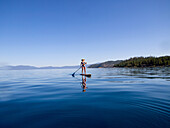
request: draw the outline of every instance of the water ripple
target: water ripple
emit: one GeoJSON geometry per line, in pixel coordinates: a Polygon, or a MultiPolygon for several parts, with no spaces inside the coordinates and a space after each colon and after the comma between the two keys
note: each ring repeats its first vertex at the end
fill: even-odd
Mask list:
{"type": "Polygon", "coordinates": [[[111,69],[88,69],[88,72],[92,73],[92,78],[86,78],[86,89],[82,85],[83,77],[77,74],[75,78],[70,75],[76,69],[60,70],[37,70],[3,71],[0,72],[0,115],[4,115],[0,117],[0,127],[3,128],[9,127],[13,128],[14,127],[18,128],[23,127],[32,128],[43,127],[78,128],[94,127],[103,128],[119,127],[140,128],[169,128],[170,124],[170,72],[169,74],[170,68],[145,68],[141,69],[127,68],[115,68],[111,69]]]}

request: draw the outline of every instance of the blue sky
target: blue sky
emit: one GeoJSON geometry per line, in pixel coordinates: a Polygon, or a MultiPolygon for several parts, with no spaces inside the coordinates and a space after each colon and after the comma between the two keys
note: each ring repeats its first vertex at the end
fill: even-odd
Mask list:
{"type": "Polygon", "coordinates": [[[45,66],[50,65],[54,66],[75,65],[79,64],[81,58],[85,58],[88,63],[93,63],[111,60],[124,59],[136,56],[157,56],[170,55],[170,0],[0,0],[0,64],[19,65],[24,65],[45,66]]]}

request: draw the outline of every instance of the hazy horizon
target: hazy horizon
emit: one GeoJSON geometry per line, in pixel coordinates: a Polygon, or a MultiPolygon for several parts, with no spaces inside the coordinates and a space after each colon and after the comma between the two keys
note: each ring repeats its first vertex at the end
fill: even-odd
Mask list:
{"type": "Polygon", "coordinates": [[[28,65],[41,67],[44,66],[72,66],[79,65],[81,58],[85,58],[89,65],[90,64],[112,60],[123,60],[131,57],[144,56],[144,57],[151,56],[161,56],[170,55],[170,0],[114,0],[87,0],[83,1],[77,0],[31,0],[27,1],[19,0],[0,0],[0,46],[0,65],[28,65]]]}
{"type": "MultiPolygon", "coordinates": [[[[44,66],[40,65],[36,65],[22,64],[13,65],[7,64],[2,64],[4,63],[1,64],[0,62],[0,67],[11,66],[31,66],[40,68],[43,67],[68,67],[66,66],[71,67],[75,67],[80,65],[81,64],[73,65],[64,65],[60,66],[56,65],[42,65],[44,66]]],[[[132,58],[133,57],[130,57],[125,59],[111,60],[107,60],[98,62],[90,63],[86,64],[89,65],[96,64],[109,61],[113,61],[124,60],[132,58]]],[[[149,56],[133,56],[136,57],[151,57],[149,56]]],[[[151,56],[154,57],[163,57],[161,56],[151,56]]],[[[170,56],[168,55],[163,55],[166,56],[170,56]]]]}

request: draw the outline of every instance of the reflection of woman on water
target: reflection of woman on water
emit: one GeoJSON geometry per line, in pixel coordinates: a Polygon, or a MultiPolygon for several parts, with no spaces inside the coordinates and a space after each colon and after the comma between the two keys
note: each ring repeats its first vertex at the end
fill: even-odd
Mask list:
{"type": "Polygon", "coordinates": [[[86,68],[85,64],[87,64],[87,62],[85,62],[85,59],[81,59],[81,64],[80,64],[82,68],[82,75],[84,70],[85,75],[86,73],[86,68]]]}
{"type": "Polygon", "coordinates": [[[85,92],[87,88],[86,85],[86,76],[85,79],[82,75],[82,84],[81,82],[82,86],[81,87],[83,88],[83,92],[85,92]]]}

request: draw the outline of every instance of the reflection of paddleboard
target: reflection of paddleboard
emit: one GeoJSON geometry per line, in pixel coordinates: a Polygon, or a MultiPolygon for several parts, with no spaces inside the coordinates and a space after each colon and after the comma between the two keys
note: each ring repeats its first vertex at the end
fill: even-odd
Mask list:
{"type": "Polygon", "coordinates": [[[91,74],[79,74],[83,76],[91,77],[91,74]]]}

